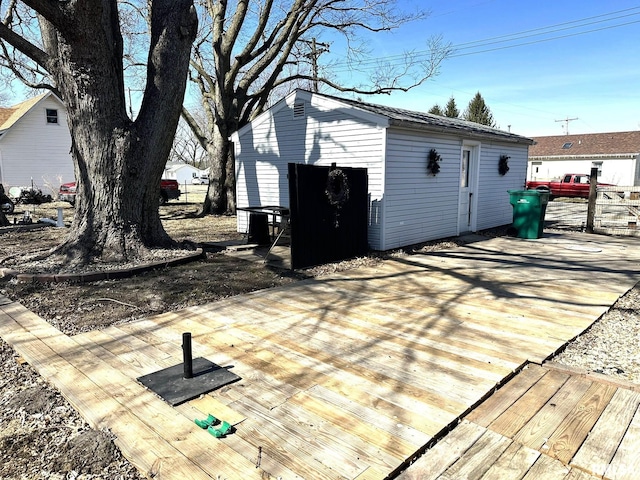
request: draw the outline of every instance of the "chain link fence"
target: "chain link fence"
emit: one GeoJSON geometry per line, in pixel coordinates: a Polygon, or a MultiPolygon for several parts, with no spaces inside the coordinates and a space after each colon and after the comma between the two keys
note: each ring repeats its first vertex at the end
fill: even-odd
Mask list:
{"type": "Polygon", "coordinates": [[[547,204],[545,216],[545,229],[550,229],[568,231],[585,231],[587,223],[588,200],[584,199],[557,198],[547,204]]]}

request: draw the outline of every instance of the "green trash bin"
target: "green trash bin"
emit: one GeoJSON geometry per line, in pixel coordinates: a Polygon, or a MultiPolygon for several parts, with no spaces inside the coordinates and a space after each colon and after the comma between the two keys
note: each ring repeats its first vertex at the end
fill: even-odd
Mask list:
{"type": "Polygon", "coordinates": [[[517,233],[517,238],[534,239],[541,238],[543,234],[544,220],[550,193],[536,190],[509,190],[510,198],[510,202],[513,208],[513,226],[517,233]]]}

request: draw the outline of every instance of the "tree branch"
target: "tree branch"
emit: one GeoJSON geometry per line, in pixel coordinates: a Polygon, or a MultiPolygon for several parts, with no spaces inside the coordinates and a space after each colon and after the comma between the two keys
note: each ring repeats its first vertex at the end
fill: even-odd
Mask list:
{"type": "Polygon", "coordinates": [[[0,23],[0,40],[5,41],[13,47],[31,59],[44,69],[49,71],[49,62],[50,58],[48,54],[41,49],[18,34],[2,23],[0,23]]]}
{"type": "Polygon", "coordinates": [[[183,107],[181,113],[182,117],[186,122],[192,132],[201,146],[206,149],[207,139],[206,134],[195,119],[186,108],[183,107]]]}
{"type": "Polygon", "coordinates": [[[74,8],[71,3],[48,0],[22,0],[22,2],[43,17],[52,24],[59,30],[64,31],[68,31],[71,23],[70,19],[73,13],[70,9],[74,8]]]}

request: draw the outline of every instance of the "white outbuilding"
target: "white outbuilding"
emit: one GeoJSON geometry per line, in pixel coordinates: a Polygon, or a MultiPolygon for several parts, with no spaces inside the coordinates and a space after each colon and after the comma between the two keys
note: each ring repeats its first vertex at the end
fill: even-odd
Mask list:
{"type": "MultiPolygon", "coordinates": [[[[467,121],[400,109],[300,90],[296,90],[232,135],[236,162],[237,206],[241,208],[265,205],[289,206],[288,163],[366,168],[368,176],[368,240],[370,248],[381,251],[510,224],[513,216],[508,190],[524,188],[527,170],[528,147],[534,142],[529,138],[467,121]]],[[[247,231],[247,216],[238,214],[238,231],[247,231]]]]}

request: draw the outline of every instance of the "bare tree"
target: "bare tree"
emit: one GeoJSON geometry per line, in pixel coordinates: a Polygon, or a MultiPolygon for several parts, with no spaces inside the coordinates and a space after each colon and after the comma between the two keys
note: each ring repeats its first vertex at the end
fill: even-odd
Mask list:
{"type": "Polygon", "coordinates": [[[209,167],[206,153],[188,125],[183,120],[179,122],[171,151],[170,158],[172,161],[185,163],[193,166],[201,170],[207,169],[209,167]]]}
{"type": "Polygon", "coordinates": [[[65,102],[72,141],[71,150],[77,183],[76,214],[67,238],[57,251],[67,256],[68,264],[84,264],[97,257],[115,261],[134,258],[149,247],[173,245],[172,241],[164,230],[158,214],[159,184],[171,147],[183,100],[192,43],[197,33],[197,16],[192,0],[149,0],[138,5],[134,1],[119,5],[117,0],[1,0],[0,51],[1,64],[26,84],[35,88],[49,88],[65,102]],[[147,37],[146,82],[139,111],[135,119],[127,114],[124,59],[127,51],[121,27],[127,16],[121,12],[126,6],[138,8],[147,15],[149,28],[147,37]]]}
{"type": "Polygon", "coordinates": [[[228,136],[267,108],[274,92],[284,88],[285,93],[298,86],[314,90],[322,88],[362,95],[371,94],[386,94],[399,90],[405,91],[421,84],[436,73],[441,62],[449,53],[450,47],[437,38],[429,41],[428,54],[411,52],[384,62],[377,60],[367,48],[363,34],[390,31],[426,16],[426,12],[402,13],[395,0],[267,0],[259,2],[237,1],[233,10],[228,2],[223,0],[206,0],[201,3],[203,21],[194,48],[191,64],[191,79],[199,89],[205,114],[205,122],[199,122],[185,109],[183,115],[206,151],[211,162],[210,183],[202,213],[232,213],[235,209],[234,163],[228,136]],[[330,45],[320,40],[323,34],[341,35],[346,45],[341,67],[353,73],[365,64],[370,75],[360,83],[346,84],[331,75],[337,66],[330,64],[319,66],[319,59],[330,45]]]}

